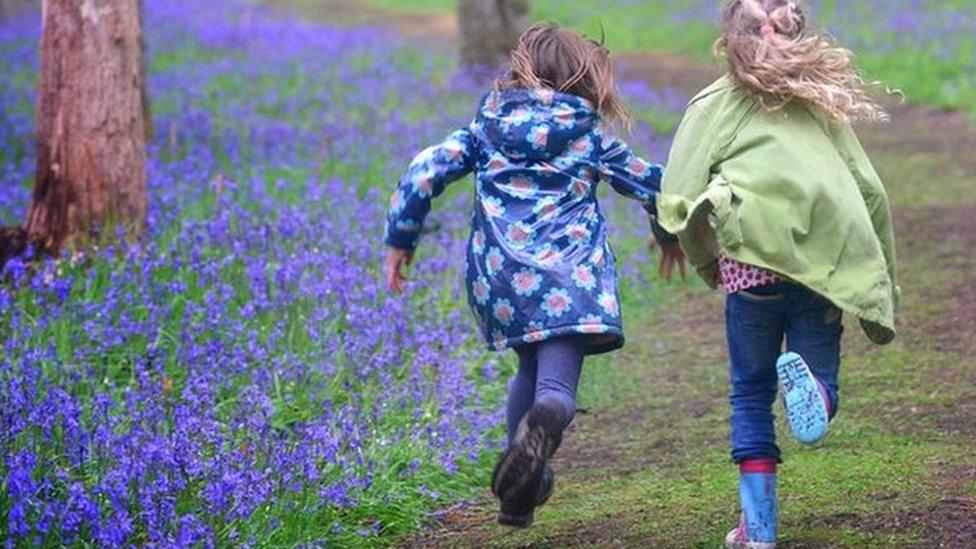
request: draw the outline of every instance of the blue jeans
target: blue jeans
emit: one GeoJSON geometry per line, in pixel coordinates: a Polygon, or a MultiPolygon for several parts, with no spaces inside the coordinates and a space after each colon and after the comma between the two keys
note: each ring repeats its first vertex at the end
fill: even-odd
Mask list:
{"type": "Polygon", "coordinates": [[[772,458],[780,461],[780,450],[776,444],[772,407],[778,391],[776,363],[783,350],[784,336],[786,341],[786,349],[802,356],[827,391],[832,418],[838,407],[838,374],[840,362],[840,341],[843,330],[841,311],[825,298],[802,286],[791,283],[780,283],[755,288],[728,296],[726,303],[726,327],[731,366],[731,396],[732,458],[737,463],[750,459],[772,458]]]}

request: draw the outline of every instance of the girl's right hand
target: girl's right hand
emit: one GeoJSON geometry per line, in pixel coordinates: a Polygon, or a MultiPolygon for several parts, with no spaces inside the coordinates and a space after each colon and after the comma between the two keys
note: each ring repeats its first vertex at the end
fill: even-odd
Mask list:
{"type": "Polygon", "coordinates": [[[404,284],[408,279],[403,273],[403,267],[411,265],[413,258],[413,251],[394,248],[389,248],[384,268],[384,272],[388,287],[391,292],[396,295],[402,294],[404,290],[404,284]]]}

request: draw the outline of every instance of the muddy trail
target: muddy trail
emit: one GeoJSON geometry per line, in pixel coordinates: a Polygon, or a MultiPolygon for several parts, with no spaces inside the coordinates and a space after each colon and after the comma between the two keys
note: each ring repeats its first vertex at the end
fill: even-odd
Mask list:
{"type": "MultiPolygon", "coordinates": [[[[851,373],[841,378],[853,398],[843,413],[835,450],[856,467],[876,452],[882,470],[877,479],[895,478],[896,482],[857,487],[823,510],[799,496],[785,498],[784,509],[813,508],[784,516],[782,547],[865,546],[976,547],[976,304],[976,125],[964,115],[892,100],[890,123],[857,128],[891,194],[898,233],[902,298],[899,342],[885,350],[870,346],[852,325],[845,337],[845,366],[851,373]],[[870,451],[856,446],[864,436],[893,446],[870,451]],[[898,478],[896,458],[884,454],[905,455],[907,473],[898,478]]],[[[658,310],[630,322],[628,347],[614,360],[620,382],[610,385],[607,397],[577,416],[555,463],[559,476],[556,494],[529,531],[510,531],[494,524],[495,503],[486,489],[481,500],[444,510],[427,530],[400,544],[406,547],[534,547],[609,546],[683,547],[718,541],[736,517],[734,470],[727,462],[727,398],[722,296],[695,284],[677,286],[672,298],[658,310]],[[712,495],[708,473],[714,469],[723,475],[720,498],[712,495]]],[[[302,10],[307,16],[331,22],[391,25],[407,36],[450,45],[457,35],[453,18],[445,14],[404,15],[355,3],[278,0],[274,3],[302,10]]],[[[722,68],[666,53],[625,54],[619,64],[625,77],[645,79],[652,87],[672,87],[690,95],[717,78],[722,68]]],[[[791,445],[786,459],[812,459],[791,445]]]]}

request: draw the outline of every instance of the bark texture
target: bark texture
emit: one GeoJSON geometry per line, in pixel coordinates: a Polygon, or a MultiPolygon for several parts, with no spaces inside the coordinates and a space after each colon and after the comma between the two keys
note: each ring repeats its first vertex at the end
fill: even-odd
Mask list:
{"type": "Polygon", "coordinates": [[[38,101],[38,140],[37,175],[33,201],[24,226],[28,239],[47,252],[58,253],[76,237],[84,238],[121,223],[129,235],[141,230],[146,210],[146,125],[143,95],[143,77],[139,6],[138,0],[45,0],[41,49],[42,59],[38,101]]]}
{"type": "Polygon", "coordinates": [[[520,34],[528,23],[529,7],[528,0],[458,0],[458,18],[461,42],[461,55],[462,63],[468,66],[477,66],[494,67],[505,60],[516,43],[520,34]]]}

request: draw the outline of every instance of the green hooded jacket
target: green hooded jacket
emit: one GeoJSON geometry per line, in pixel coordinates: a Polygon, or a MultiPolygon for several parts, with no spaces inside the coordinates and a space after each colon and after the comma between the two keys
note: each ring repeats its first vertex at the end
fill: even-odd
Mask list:
{"type": "Polygon", "coordinates": [[[720,249],[737,261],[767,269],[819,293],[845,311],[858,317],[870,340],[884,345],[895,338],[895,312],[899,295],[895,267],[895,246],[889,203],[885,189],[850,125],[837,122],[796,100],[773,112],[768,112],[754,96],[725,75],[692,100],[675,140],[658,200],[658,220],[667,231],[677,234],[691,263],[710,286],[718,286],[717,256],[720,249]]]}

